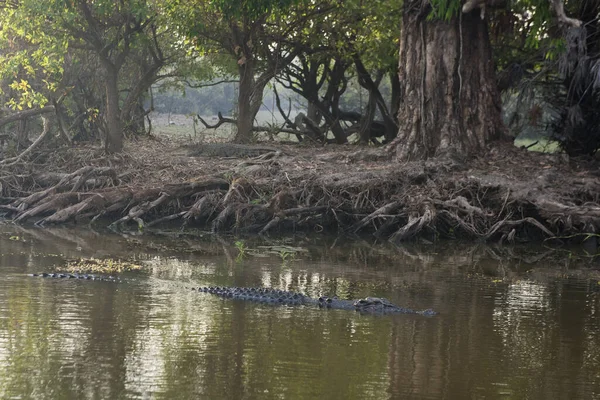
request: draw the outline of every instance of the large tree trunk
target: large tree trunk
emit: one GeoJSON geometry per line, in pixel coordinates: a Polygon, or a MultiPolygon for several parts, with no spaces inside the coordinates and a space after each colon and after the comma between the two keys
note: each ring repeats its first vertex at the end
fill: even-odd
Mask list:
{"type": "Polygon", "coordinates": [[[106,100],[106,129],[107,127],[105,148],[108,153],[115,153],[120,152],[123,148],[123,136],[119,105],[118,76],[118,72],[113,66],[105,65],[106,76],[105,78],[106,100]]]}
{"type": "Polygon", "coordinates": [[[309,101],[308,100],[307,113],[307,117],[312,120],[315,124],[319,125],[321,121],[321,114],[318,110],[318,108],[313,102],[309,101]]]}
{"type": "Polygon", "coordinates": [[[238,103],[237,132],[234,140],[238,143],[247,143],[252,141],[252,130],[255,118],[262,104],[264,89],[273,76],[273,71],[269,70],[262,72],[259,77],[255,77],[256,68],[254,60],[252,59],[239,66],[239,73],[240,77],[239,84],[238,103]]]}
{"type": "Polygon", "coordinates": [[[247,143],[251,141],[251,138],[253,123],[258,110],[253,110],[253,97],[256,81],[254,75],[254,64],[253,60],[249,60],[239,66],[239,74],[240,78],[239,82],[238,103],[237,130],[235,138],[235,142],[242,143],[247,143]]]}
{"type": "Polygon", "coordinates": [[[479,10],[457,16],[448,22],[436,19],[427,21],[427,14],[420,5],[422,0],[405,0],[401,35],[399,76],[402,87],[399,110],[399,135],[392,143],[399,159],[421,159],[449,154],[467,156],[480,153],[491,140],[504,136],[505,131],[501,118],[501,103],[499,93],[497,89],[486,20],[481,19],[479,10]]]}

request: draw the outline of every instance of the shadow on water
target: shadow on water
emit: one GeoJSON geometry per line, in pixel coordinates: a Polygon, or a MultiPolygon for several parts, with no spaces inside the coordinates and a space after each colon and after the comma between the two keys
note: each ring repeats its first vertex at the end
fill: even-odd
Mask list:
{"type": "Polygon", "coordinates": [[[435,398],[521,398],[544,399],[597,398],[600,394],[600,275],[596,261],[565,250],[556,251],[548,248],[479,246],[456,243],[396,246],[323,237],[243,241],[212,236],[172,234],[157,236],[116,235],[75,229],[29,229],[8,225],[0,226],[0,398],[205,398],[209,399],[276,398],[378,399],[435,398]],[[204,285],[266,286],[300,291],[313,296],[325,294],[348,298],[375,296],[387,297],[396,304],[417,309],[432,308],[441,313],[434,317],[408,315],[368,316],[341,310],[326,311],[304,307],[288,308],[224,300],[185,289],[204,285]],[[127,284],[27,278],[24,274],[61,268],[68,258],[123,258],[143,265],[143,272],[126,273],[127,284]]]}

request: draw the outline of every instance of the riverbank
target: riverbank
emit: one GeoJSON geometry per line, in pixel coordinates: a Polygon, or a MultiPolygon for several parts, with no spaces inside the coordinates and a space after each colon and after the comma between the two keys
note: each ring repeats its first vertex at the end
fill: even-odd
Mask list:
{"type": "Polygon", "coordinates": [[[464,160],[456,158],[400,163],[391,159],[383,148],[364,149],[354,146],[318,146],[266,142],[251,146],[233,146],[226,144],[201,144],[187,141],[153,137],[127,142],[123,153],[105,156],[99,147],[81,146],[41,152],[25,162],[0,167],[0,213],[18,223],[52,224],[109,222],[114,230],[148,229],[168,222],[187,227],[208,227],[216,232],[255,233],[265,234],[295,231],[341,232],[372,236],[397,242],[419,237],[429,240],[441,238],[481,239],[489,241],[540,241],[555,237],[588,242],[595,250],[597,242],[595,234],[600,226],[600,182],[597,163],[568,160],[565,155],[528,152],[508,144],[498,144],[476,159],[464,160]]]}

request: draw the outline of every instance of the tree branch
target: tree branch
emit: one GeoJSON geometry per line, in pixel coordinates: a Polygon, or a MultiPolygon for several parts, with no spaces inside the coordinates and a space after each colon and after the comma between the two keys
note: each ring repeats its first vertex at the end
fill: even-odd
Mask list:
{"type": "MultiPolygon", "coordinates": [[[[199,114],[197,117],[201,123],[205,126],[206,129],[216,129],[225,123],[237,124],[237,120],[232,118],[224,117],[222,116],[221,112],[218,112],[218,116],[219,120],[216,124],[212,125],[208,124],[199,114]]],[[[251,131],[256,132],[268,132],[273,130],[273,127],[253,126],[251,131]]],[[[289,133],[298,135],[303,133],[298,131],[290,129],[284,128],[278,128],[276,133],[289,133]]]]}
{"type": "Polygon", "coordinates": [[[22,111],[12,114],[7,117],[0,119],[0,127],[1,127],[9,123],[28,118],[34,116],[46,113],[50,113],[55,111],[55,106],[46,106],[39,109],[31,109],[22,111]]]}
{"type": "Polygon", "coordinates": [[[0,165],[9,166],[13,165],[20,161],[24,157],[28,154],[32,152],[42,141],[46,137],[50,130],[49,127],[49,121],[46,117],[42,116],[43,124],[43,130],[39,137],[25,150],[20,154],[18,156],[0,161],[0,165]]]}

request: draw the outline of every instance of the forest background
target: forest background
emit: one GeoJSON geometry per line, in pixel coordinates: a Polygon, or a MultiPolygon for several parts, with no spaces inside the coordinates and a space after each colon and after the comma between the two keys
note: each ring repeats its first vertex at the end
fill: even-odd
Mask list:
{"type": "Polygon", "coordinates": [[[595,240],[600,214],[594,156],[600,146],[600,3],[589,0],[531,0],[279,1],[183,0],[163,1],[9,0],[0,2],[1,147],[0,206],[9,219],[47,223],[112,218],[113,229],[134,220],[137,228],[177,219],[211,224],[213,231],[243,230],[265,233],[276,228],[336,229],[402,240],[422,234],[432,238],[464,236],[515,240],[575,235],[583,240],[595,240]],[[220,139],[239,143],[219,147],[194,139],[184,144],[156,146],[150,114],[158,111],[170,114],[187,114],[197,129],[215,129],[227,124],[235,127],[231,136],[220,139]],[[509,145],[518,136],[530,139],[526,147],[541,146],[553,154],[533,155],[509,145]],[[281,139],[280,134],[297,143],[252,147],[257,141],[281,139]],[[256,120],[262,108],[272,114],[271,119],[256,120]]]}

